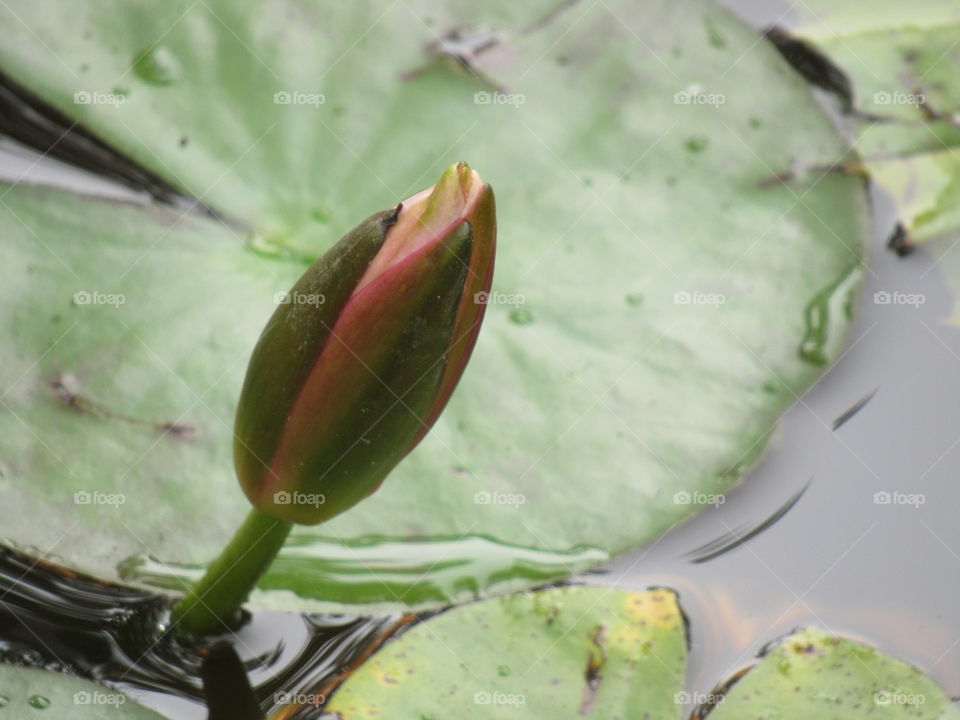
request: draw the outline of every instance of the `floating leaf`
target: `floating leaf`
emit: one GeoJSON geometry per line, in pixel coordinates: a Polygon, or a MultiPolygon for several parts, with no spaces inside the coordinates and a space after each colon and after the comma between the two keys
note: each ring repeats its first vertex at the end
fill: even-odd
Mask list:
{"type": "Polygon", "coordinates": [[[905,5],[893,2],[871,3],[870,12],[864,12],[862,3],[845,0],[839,2],[814,0],[798,7],[800,21],[795,34],[809,41],[826,54],[848,77],[853,91],[853,105],[859,116],[855,119],[856,147],[869,174],[893,196],[909,241],[919,242],[956,233],[960,228],[960,183],[960,162],[956,154],[960,143],[960,85],[956,83],[960,62],[955,40],[960,32],[960,11],[949,4],[926,0],[905,5]]]}
{"type": "Polygon", "coordinates": [[[229,221],[163,208],[142,208],[19,186],[1,190],[0,389],[0,518],[6,537],[101,576],[170,585],[215,556],[247,510],[231,470],[231,428],[245,363],[278,293],[288,290],[306,262],[366,215],[392,205],[456,159],[468,160],[496,190],[501,233],[498,266],[483,332],[463,380],[434,430],[373,497],[328,524],[292,536],[295,557],[321,533],[312,553],[344,539],[338,573],[365,577],[357,594],[330,591],[329,571],[266,584],[254,602],[291,609],[318,609],[328,597],[397,603],[422,599],[436,569],[464,568],[439,602],[543,582],[654,537],[730,488],[760,453],[780,413],[822,373],[842,345],[866,227],[863,188],[857,178],[817,170],[786,186],[774,177],[796,159],[820,169],[841,161],[846,148],[801,81],[767,44],[725,11],[698,1],[590,5],[436,2],[291,3],[216,0],[189,6],[115,2],[0,5],[0,68],[13,79],[162,177],[228,215],[229,221]],[[393,562],[381,583],[375,544],[416,542],[410,561],[393,562]],[[470,534],[481,557],[450,561],[449,540],[470,534]]]}
{"type": "Polygon", "coordinates": [[[486,718],[508,714],[518,720],[525,718],[677,718],[685,668],[685,624],[672,591],[629,592],[576,586],[522,594],[457,608],[415,627],[381,650],[349,677],[324,709],[346,720],[396,717],[398,707],[410,718],[486,718]]]}
{"type": "Polygon", "coordinates": [[[796,633],[784,639],[755,666],[727,690],[709,716],[711,720],[740,720],[747,718],[786,720],[813,718],[820,720],[851,720],[883,718],[914,718],[918,720],[943,720],[960,718],[960,711],[940,689],[918,669],[887,656],[864,644],[829,635],[812,627],[796,633]]]}

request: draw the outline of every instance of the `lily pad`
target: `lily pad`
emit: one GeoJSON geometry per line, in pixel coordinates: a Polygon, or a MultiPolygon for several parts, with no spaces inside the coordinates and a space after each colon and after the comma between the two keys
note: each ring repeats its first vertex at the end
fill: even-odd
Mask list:
{"type": "Polygon", "coordinates": [[[461,607],[419,625],[382,649],[345,681],[324,709],[342,720],[390,718],[402,707],[405,717],[438,718],[453,715],[463,718],[515,717],[528,718],[678,718],[686,656],[684,622],[672,591],[631,592],[579,587],[527,593],[461,607]]]}
{"type": "Polygon", "coordinates": [[[21,718],[50,716],[75,720],[163,720],[164,716],[144,707],[125,695],[92,683],[65,674],[4,664],[0,664],[0,718],[21,718]]]}
{"type": "Polygon", "coordinates": [[[708,710],[711,720],[756,718],[766,720],[856,720],[860,718],[958,718],[960,712],[939,688],[920,671],[858,642],[834,636],[815,628],[801,630],[778,642],[751,669],[706,698],[683,690],[686,658],[683,620],[675,595],[666,589],[632,592],[585,587],[565,587],[485,601],[452,610],[417,626],[386,645],[344,681],[324,709],[340,720],[389,717],[400,707],[408,717],[439,718],[454,714],[466,718],[498,717],[567,719],[587,717],[653,720],[684,717],[689,700],[705,699],[695,718],[708,710]]]}
{"type": "Polygon", "coordinates": [[[709,716],[712,720],[741,720],[745,718],[840,720],[857,720],[861,718],[909,718],[928,720],[960,719],[960,711],[940,689],[918,669],[891,658],[862,643],[832,636],[814,627],[791,635],[783,640],[753,668],[722,695],[709,716]]]}
{"type": "Polygon", "coordinates": [[[798,7],[799,23],[794,32],[819,47],[848,77],[853,91],[853,107],[857,111],[855,141],[865,167],[896,202],[908,241],[919,242],[955,234],[960,228],[958,207],[960,167],[956,152],[960,144],[960,86],[955,82],[960,68],[960,53],[955,46],[960,27],[960,10],[950,4],[925,0],[907,5],[888,2],[873,4],[866,14],[861,3],[814,0],[798,7]]]}
{"type": "Polygon", "coordinates": [[[373,497],[325,526],[295,531],[289,556],[304,559],[344,540],[338,572],[367,578],[360,592],[330,592],[330,572],[299,576],[295,586],[268,574],[255,602],[290,609],[320,609],[329,597],[384,603],[427,602],[419,590],[437,568],[451,568],[450,539],[476,536],[480,562],[453,560],[465,569],[437,603],[536,584],[649,540],[731,488],[759,455],[780,413],[823,372],[841,348],[868,226],[860,180],[837,173],[812,173],[788,186],[770,179],[797,158],[819,168],[837,163],[847,149],[801,80],[771,48],[724,10],[700,1],[584,5],[539,3],[227,2],[164,5],[127,1],[0,5],[0,70],[109,143],[231,219],[114,203],[20,185],[0,190],[0,331],[5,339],[0,352],[0,522],[8,539],[104,577],[169,586],[215,556],[246,511],[230,465],[230,430],[246,360],[278,294],[288,289],[308,261],[360,219],[429,184],[449,162],[467,159],[497,191],[500,237],[494,291],[472,363],[439,424],[373,497]],[[411,560],[395,562],[381,581],[376,543],[416,542],[411,560]]]}

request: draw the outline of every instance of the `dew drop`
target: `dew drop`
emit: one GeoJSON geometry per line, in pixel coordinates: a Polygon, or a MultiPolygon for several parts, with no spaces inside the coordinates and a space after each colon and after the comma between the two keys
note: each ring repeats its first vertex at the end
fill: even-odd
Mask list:
{"type": "Polygon", "coordinates": [[[713,22],[709,18],[704,20],[704,25],[707,36],[711,46],[718,48],[722,48],[726,47],[726,39],[713,22]]]}
{"type": "Polygon", "coordinates": [[[180,70],[179,64],[172,52],[164,46],[159,46],[140,52],[133,61],[133,73],[146,83],[157,86],[168,86],[173,84],[179,76],[180,70]]]}
{"type": "Polygon", "coordinates": [[[28,698],[28,704],[32,707],[38,709],[45,709],[50,707],[51,701],[46,697],[39,695],[33,695],[28,698]]]}
{"type": "Polygon", "coordinates": [[[643,303],[644,297],[641,293],[630,293],[625,296],[626,303],[631,306],[634,307],[640,306],[643,303]]]}
{"type": "Polygon", "coordinates": [[[0,695],[0,708],[4,707],[8,705],[10,701],[10,698],[6,696],[0,695]]]}
{"type": "Polygon", "coordinates": [[[706,136],[699,135],[688,138],[685,142],[685,147],[688,152],[693,153],[700,153],[708,147],[709,143],[709,139],[706,136]]]}
{"type": "Polygon", "coordinates": [[[497,671],[499,676],[504,677],[511,675],[511,667],[502,664],[498,666],[497,671]]]}
{"type": "Polygon", "coordinates": [[[799,354],[802,359],[812,364],[820,366],[826,365],[830,348],[837,343],[843,329],[841,318],[851,319],[853,296],[859,284],[861,273],[860,264],[854,264],[844,271],[840,276],[819,292],[810,300],[805,309],[804,316],[806,331],[799,348],[799,354]]]}
{"type": "Polygon", "coordinates": [[[534,316],[530,311],[522,308],[516,308],[510,311],[509,316],[510,321],[517,325],[528,325],[534,322],[534,316]]]}

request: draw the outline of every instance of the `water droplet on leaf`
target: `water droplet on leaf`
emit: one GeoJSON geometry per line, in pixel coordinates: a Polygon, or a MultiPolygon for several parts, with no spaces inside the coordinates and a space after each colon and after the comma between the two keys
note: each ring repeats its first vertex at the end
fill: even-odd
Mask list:
{"type": "Polygon", "coordinates": [[[134,60],[133,67],[134,74],[149,84],[157,86],[168,86],[174,83],[179,76],[180,68],[178,61],[171,51],[162,45],[141,52],[134,60]]]}
{"type": "Polygon", "coordinates": [[[45,709],[50,707],[51,703],[49,699],[43,696],[39,695],[32,695],[28,700],[28,704],[32,707],[38,709],[45,709]]]}
{"type": "Polygon", "coordinates": [[[852,315],[852,303],[854,291],[858,286],[862,268],[858,263],[851,266],[833,282],[814,296],[807,305],[804,315],[806,331],[799,348],[799,355],[803,360],[816,365],[826,365],[828,346],[833,341],[838,340],[839,332],[836,321],[841,315],[849,319],[852,315]]]}
{"type": "Polygon", "coordinates": [[[530,311],[522,308],[516,308],[510,311],[509,316],[510,321],[517,325],[528,325],[534,322],[534,316],[530,311]]]}
{"type": "Polygon", "coordinates": [[[707,36],[711,46],[718,48],[726,47],[726,41],[724,37],[711,19],[708,18],[704,20],[704,25],[707,36]]]}

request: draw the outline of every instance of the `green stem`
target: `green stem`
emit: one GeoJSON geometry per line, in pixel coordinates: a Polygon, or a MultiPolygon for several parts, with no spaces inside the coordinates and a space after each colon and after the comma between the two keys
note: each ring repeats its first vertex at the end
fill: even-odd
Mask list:
{"type": "Polygon", "coordinates": [[[291,523],[268,516],[253,508],[233,538],[198,582],[194,584],[173,609],[173,624],[179,631],[201,636],[233,627],[237,611],[280,550],[292,527],[291,523]]]}

